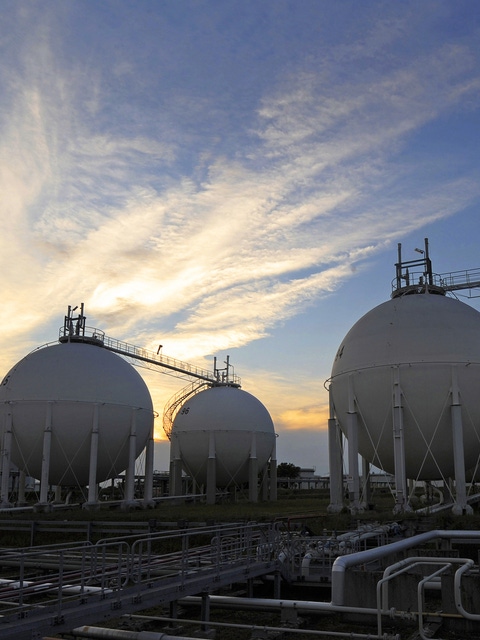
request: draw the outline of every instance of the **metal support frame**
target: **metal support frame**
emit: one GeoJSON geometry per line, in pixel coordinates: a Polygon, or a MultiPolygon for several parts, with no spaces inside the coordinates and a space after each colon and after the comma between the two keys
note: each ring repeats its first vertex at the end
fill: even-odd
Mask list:
{"type": "Polygon", "coordinates": [[[216,456],[215,435],[214,431],[210,431],[208,435],[209,437],[209,449],[207,463],[207,475],[206,498],[206,502],[210,505],[215,504],[216,496],[216,456]]]}
{"type": "Polygon", "coordinates": [[[136,506],[135,495],[135,472],[136,450],[137,431],[136,426],[137,409],[132,409],[129,441],[128,443],[129,447],[128,466],[126,470],[125,479],[125,495],[122,503],[122,507],[127,508],[134,506],[136,506]]]}
{"type": "Polygon", "coordinates": [[[258,502],[258,464],[257,451],[256,432],[252,430],[251,435],[251,442],[249,462],[249,500],[254,503],[258,502]]]}
{"type": "Polygon", "coordinates": [[[395,500],[394,513],[400,513],[410,510],[408,506],[408,496],[405,461],[405,447],[403,421],[402,388],[401,390],[399,367],[395,366],[393,370],[393,437],[394,459],[395,481],[396,493],[395,500]]]}
{"type": "Polygon", "coordinates": [[[180,454],[178,438],[173,433],[170,442],[170,453],[169,492],[170,496],[180,496],[182,493],[182,463],[180,454]]]}
{"type": "Polygon", "coordinates": [[[2,462],[2,466],[1,470],[2,474],[1,483],[1,489],[0,506],[3,508],[11,506],[9,499],[10,462],[11,458],[12,436],[12,414],[10,410],[7,414],[4,434],[2,456],[1,455],[2,462]]]}
{"type": "Polygon", "coordinates": [[[354,392],[353,375],[350,373],[348,383],[348,402],[347,425],[348,451],[348,468],[349,482],[350,504],[350,512],[355,513],[363,511],[360,501],[359,455],[358,446],[358,418],[356,408],[356,401],[354,392]]]}
{"type": "Polygon", "coordinates": [[[472,507],[467,504],[465,466],[462,417],[461,410],[460,393],[458,383],[458,374],[457,367],[453,364],[452,369],[451,406],[452,440],[455,477],[455,502],[452,510],[455,515],[469,514],[473,513],[472,507]]]}
{"type": "Polygon", "coordinates": [[[40,495],[38,504],[36,506],[41,509],[47,507],[48,502],[49,477],[51,453],[52,427],[52,402],[50,401],[46,403],[46,411],[43,444],[43,452],[40,485],[40,495]]]}
{"type": "Polygon", "coordinates": [[[94,412],[92,426],[90,449],[89,483],[87,504],[85,506],[89,508],[95,508],[98,504],[97,481],[96,483],[97,473],[98,450],[99,428],[99,408],[98,403],[94,403],[94,412]]]}
{"type": "Polygon", "coordinates": [[[328,434],[329,456],[330,480],[330,503],[327,509],[329,513],[337,513],[343,510],[343,471],[342,464],[343,460],[342,439],[342,434],[335,417],[331,388],[330,386],[329,391],[329,407],[328,434]]]}
{"type": "Polygon", "coordinates": [[[370,472],[370,463],[367,459],[362,456],[361,460],[362,462],[362,493],[361,491],[362,499],[362,508],[367,509],[371,501],[371,495],[370,472]]]}
{"type": "Polygon", "coordinates": [[[154,458],[154,427],[152,422],[152,425],[145,449],[145,468],[144,485],[143,506],[147,507],[154,506],[153,493],[154,458]]]}
{"type": "Polygon", "coordinates": [[[277,489],[277,465],[276,442],[275,438],[272,453],[270,459],[270,491],[269,493],[271,501],[276,501],[278,496],[277,489]]]}

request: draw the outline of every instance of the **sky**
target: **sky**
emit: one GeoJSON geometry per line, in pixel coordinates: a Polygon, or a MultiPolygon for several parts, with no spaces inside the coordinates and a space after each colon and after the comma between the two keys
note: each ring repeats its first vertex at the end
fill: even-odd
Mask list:
{"type": "MultiPolygon", "coordinates": [[[[276,427],[278,460],[328,473],[327,435],[328,397],[325,387],[337,348],[352,325],[369,310],[390,298],[399,242],[405,261],[419,256],[413,252],[428,238],[434,271],[440,273],[480,267],[480,3],[469,0],[114,0],[0,0],[0,206],[2,226],[0,237],[1,298],[0,373],[5,372],[34,348],[56,340],[68,306],[84,303],[87,323],[113,337],[163,354],[212,370],[214,356],[222,364],[228,355],[244,388],[267,407],[276,427]]],[[[168,469],[169,445],[161,429],[164,406],[187,382],[164,373],[140,368],[157,410],[155,468],[168,469]]],[[[480,309],[476,298],[464,300],[480,309]]]]}

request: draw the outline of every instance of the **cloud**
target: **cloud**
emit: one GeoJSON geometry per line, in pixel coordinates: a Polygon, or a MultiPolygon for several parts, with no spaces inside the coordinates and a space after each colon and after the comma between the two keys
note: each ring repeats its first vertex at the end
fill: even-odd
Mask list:
{"type": "Polygon", "coordinates": [[[305,429],[322,431],[326,430],[329,414],[325,407],[301,407],[289,409],[279,415],[277,423],[277,428],[284,430],[301,430],[305,429]]]}
{"type": "MultiPolygon", "coordinates": [[[[269,335],[277,327],[354,276],[390,242],[437,219],[448,217],[479,198],[477,176],[465,174],[437,182],[443,170],[437,158],[430,159],[429,174],[423,163],[405,162],[401,156],[416,131],[452,110],[478,107],[480,82],[476,52],[466,44],[446,43],[400,59],[395,55],[367,71],[353,61],[400,42],[406,23],[393,20],[350,46],[333,47],[316,74],[294,63],[287,73],[262,87],[263,96],[254,109],[237,115],[244,129],[231,131],[225,117],[214,134],[210,96],[186,89],[171,96],[174,109],[167,110],[165,98],[157,97],[164,111],[140,106],[125,86],[126,105],[104,81],[106,68],[94,69],[84,61],[64,63],[54,55],[54,35],[44,30],[26,49],[7,79],[0,117],[0,211],[8,223],[0,239],[0,260],[5,286],[2,327],[5,339],[31,339],[41,324],[57,318],[68,302],[85,302],[88,316],[124,339],[153,346],[159,334],[178,359],[200,358],[228,348],[240,347],[269,335]],[[32,306],[32,299],[43,306],[41,317],[32,306]],[[204,133],[195,132],[195,122],[201,121],[204,133]],[[220,138],[235,144],[216,146],[220,138]]],[[[309,405],[293,404],[299,413],[278,414],[286,427],[311,416],[309,405]]],[[[134,76],[135,60],[125,66],[119,58],[114,64],[118,78],[134,76]]]]}

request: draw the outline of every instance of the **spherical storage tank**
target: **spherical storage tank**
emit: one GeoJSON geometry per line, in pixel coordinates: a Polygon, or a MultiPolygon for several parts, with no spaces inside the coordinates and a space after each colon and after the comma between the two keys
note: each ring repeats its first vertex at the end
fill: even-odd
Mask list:
{"type": "Polygon", "coordinates": [[[98,425],[98,444],[97,483],[112,477],[128,467],[129,453],[129,440],[133,422],[136,433],[136,456],[144,449],[152,428],[153,418],[152,400],[143,380],[134,368],[119,356],[99,346],[78,342],[66,342],[42,348],[31,353],[14,366],[4,379],[0,388],[1,434],[2,440],[11,412],[12,435],[12,461],[29,475],[38,479],[41,477],[45,425],[51,424],[51,438],[49,482],[54,485],[88,485],[89,467],[92,429],[98,425]]]}
{"type": "Polygon", "coordinates": [[[480,452],[480,312],[457,300],[439,294],[424,293],[401,296],[379,305],[360,319],[348,333],[339,348],[332,368],[331,391],[336,416],[342,430],[347,435],[348,414],[355,413],[358,427],[358,447],[360,454],[373,464],[394,474],[393,417],[395,398],[401,397],[406,473],[408,478],[430,480],[453,477],[454,471],[452,428],[452,388],[458,388],[462,422],[466,470],[475,466],[480,452]]]}
{"type": "Polygon", "coordinates": [[[187,400],[178,412],[174,420],[171,433],[172,447],[177,447],[177,452],[187,473],[193,477],[198,484],[205,484],[207,480],[207,458],[214,456],[216,460],[216,485],[220,488],[249,481],[249,461],[252,455],[256,457],[259,471],[264,468],[273,452],[275,445],[275,435],[273,422],[265,406],[254,396],[236,387],[226,386],[216,386],[200,392],[187,400]]]}

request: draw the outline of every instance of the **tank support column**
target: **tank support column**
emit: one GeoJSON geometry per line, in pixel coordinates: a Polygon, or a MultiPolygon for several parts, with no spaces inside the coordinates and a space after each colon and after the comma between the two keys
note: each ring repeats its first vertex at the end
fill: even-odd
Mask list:
{"type": "Polygon", "coordinates": [[[128,466],[126,470],[125,489],[125,494],[122,506],[124,508],[128,508],[136,506],[135,497],[135,471],[136,449],[136,439],[137,435],[136,424],[136,418],[137,410],[133,408],[132,412],[129,441],[129,453],[128,466]]]}
{"type": "Polygon", "coordinates": [[[343,507],[343,464],[342,433],[338,426],[335,416],[331,389],[329,389],[329,408],[328,433],[329,464],[330,472],[330,503],[327,508],[328,513],[338,513],[342,511],[343,507]]]}
{"type": "Polygon", "coordinates": [[[207,471],[206,494],[206,502],[210,505],[215,504],[216,498],[216,459],[215,436],[214,431],[209,431],[209,451],[207,463],[207,471]]]}
{"type": "Polygon", "coordinates": [[[270,460],[270,501],[277,501],[277,466],[276,443],[276,438],[275,438],[273,446],[272,454],[270,460]]]}
{"type": "Polygon", "coordinates": [[[353,383],[353,376],[349,375],[348,398],[347,430],[348,446],[349,477],[350,509],[351,513],[356,513],[362,510],[360,503],[360,491],[358,437],[358,421],[353,383]]]}
{"type": "Polygon", "coordinates": [[[455,515],[472,514],[473,510],[471,506],[467,504],[466,493],[465,462],[464,453],[463,430],[460,397],[458,385],[458,374],[456,366],[452,366],[451,408],[454,465],[455,473],[455,502],[452,511],[455,515]]]}
{"type": "Polygon", "coordinates": [[[83,506],[86,508],[93,508],[98,507],[97,492],[97,484],[96,480],[97,476],[98,447],[99,429],[99,408],[98,403],[94,403],[94,410],[92,426],[90,449],[89,476],[88,498],[87,503],[83,506]]]}
{"type": "Polygon", "coordinates": [[[47,509],[48,505],[49,473],[50,468],[51,450],[52,428],[52,401],[47,402],[43,442],[43,452],[41,472],[40,483],[40,499],[36,506],[37,509],[42,510],[47,509]]]}
{"type": "Polygon", "coordinates": [[[362,506],[366,509],[368,509],[371,502],[371,493],[370,470],[370,463],[366,458],[362,457],[362,506]]]}
{"type": "Polygon", "coordinates": [[[24,506],[26,503],[26,497],[25,493],[26,489],[26,475],[24,471],[19,471],[18,493],[18,497],[17,502],[18,506],[24,506]]]}
{"type": "Polygon", "coordinates": [[[0,506],[4,508],[12,506],[9,501],[10,464],[12,440],[12,414],[9,410],[7,414],[3,444],[1,474],[2,472],[0,506]]]}
{"type": "Polygon", "coordinates": [[[153,498],[153,483],[154,461],[154,426],[152,420],[152,427],[147,442],[145,452],[145,469],[144,486],[143,507],[153,507],[155,504],[153,498]]]}
{"type": "Polygon", "coordinates": [[[400,375],[398,366],[394,367],[393,394],[394,403],[393,412],[393,438],[394,460],[396,495],[395,502],[394,513],[399,513],[409,511],[407,498],[408,498],[406,474],[405,461],[405,448],[403,422],[402,392],[400,384],[400,375]]]}
{"type": "Polygon", "coordinates": [[[178,438],[175,433],[171,433],[170,458],[169,488],[169,496],[178,496],[182,495],[182,463],[180,454],[178,438]]]}
{"type": "Polygon", "coordinates": [[[249,464],[249,502],[258,502],[258,464],[256,442],[256,432],[252,430],[251,435],[251,442],[249,464]]]}

